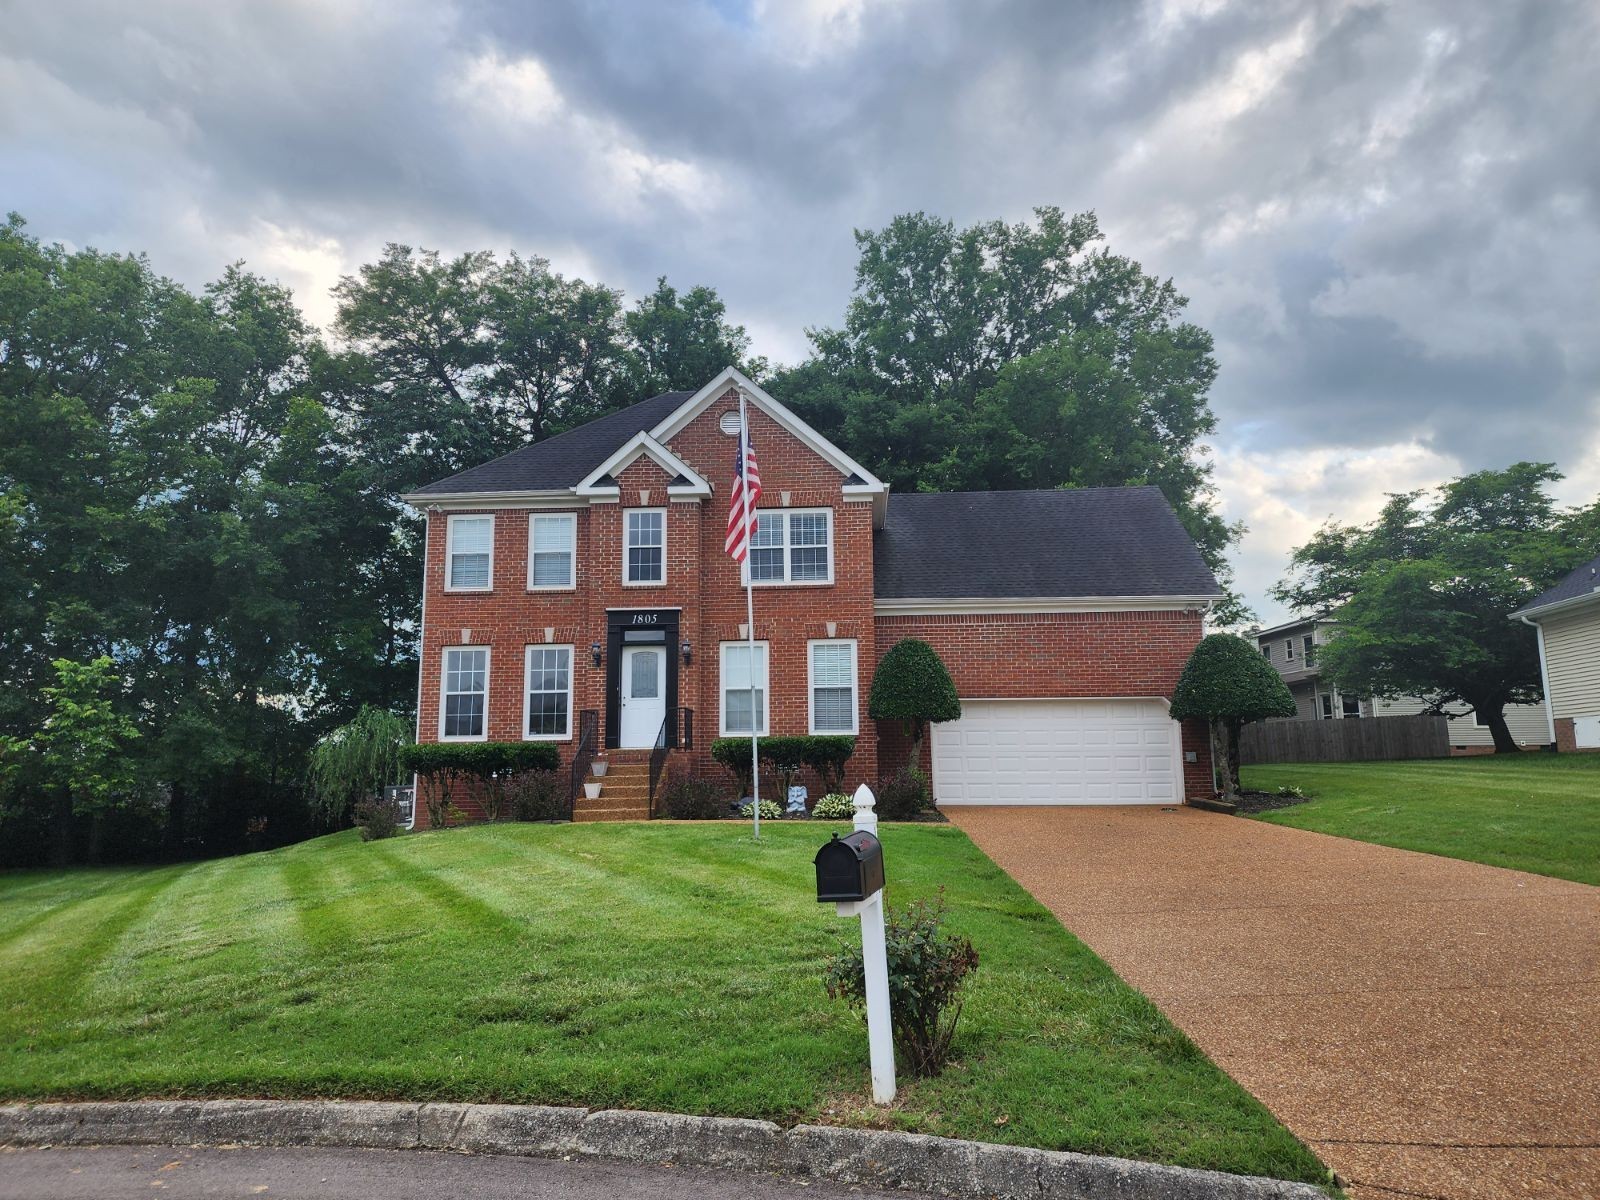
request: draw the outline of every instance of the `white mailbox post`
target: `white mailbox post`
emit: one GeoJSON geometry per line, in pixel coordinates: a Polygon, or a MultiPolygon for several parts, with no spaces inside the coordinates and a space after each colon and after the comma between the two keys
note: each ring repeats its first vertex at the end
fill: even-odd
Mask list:
{"type": "MultiPolygon", "coordinates": [[[[869,1048],[873,1101],[879,1104],[893,1103],[896,1087],[887,965],[883,892],[879,890],[863,900],[836,903],[836,912],[843,917],[858,915],[861,923],[869,1048]]],[[[865,783],[854,792],[854,829],[878,836],[874,794],[865,783]]]]}

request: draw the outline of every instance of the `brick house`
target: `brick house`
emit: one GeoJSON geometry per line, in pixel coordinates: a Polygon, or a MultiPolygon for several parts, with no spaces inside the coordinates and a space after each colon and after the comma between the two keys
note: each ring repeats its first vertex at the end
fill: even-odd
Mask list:
{"type": "Polygon", "coordinates": [[[644,815],[641,774],[651,756],[696,772],[722,773],[708,754],[713,738],[758,732],[856,734],[847,783],[875,780],[904,764],[909,748],[897,724],[870,720],[866,701],[875,666],[894,641],[914,635],[932,643],[949,667],[965,708],[960,720],[933,727],[922,762],[939,803],[1171,803],[1212,789],[1205,731],[1171,722],[1165,704],[1220,588],[1157,488],[901,495],[732,368],[698,391],[660,395],[406,495],[427,516],[418,740],[551,740],[567,768],[601,752],[610,766],[599,800],[578,799],[578,817],[644,815]],[[750,567],[755,571],[755,653],[750,661],[742,568],[723,551],[742,392],[763,485],[750,567]]]}

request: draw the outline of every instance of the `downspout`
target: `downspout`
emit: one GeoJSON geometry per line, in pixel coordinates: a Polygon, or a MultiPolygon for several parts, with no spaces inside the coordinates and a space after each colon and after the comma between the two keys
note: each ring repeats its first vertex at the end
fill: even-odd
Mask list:
{"type": "MultiPolygon", "coordinates": [[[[426,634],[426,601],[428,586],[428,553],[431,536],[431,522],[434,509],[430,507],[424,510],[424,534],[423,575],[418,636],[418,670],[415,741],[420,742],[423,716],[422,707],[425,640],[426,634]]],[[[415,826],[418,806],[420,802],[418,777],[414,771],[412,782],[413,797],[411,818],[406,828],[411,831],[415,826]]]]}
{"type": "Polygon", "coordinates": [[[1520,615],[1519,619],[1525,624],[1535,629],[1537,637],[1538,653],[1546,713],[1549,742],[1553,748],[1557,742],[1553,710],[1553,701],[1550,690],[1544,638],[1541,624],[1532,620],[1526,615],[1520,615]]]}

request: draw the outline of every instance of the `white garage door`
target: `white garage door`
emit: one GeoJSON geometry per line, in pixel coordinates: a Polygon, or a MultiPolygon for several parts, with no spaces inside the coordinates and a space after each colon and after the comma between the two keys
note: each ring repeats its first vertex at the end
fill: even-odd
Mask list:
{"type": "Polygon", "coordinates": [[[962,718],[932,726],[933,791],[940,804],[1015,804],[1032,805],[1176,803],[1181,799],[1180,726],[1168,717],[1164,704],[1151,700],[962,700],[962,718]]]}

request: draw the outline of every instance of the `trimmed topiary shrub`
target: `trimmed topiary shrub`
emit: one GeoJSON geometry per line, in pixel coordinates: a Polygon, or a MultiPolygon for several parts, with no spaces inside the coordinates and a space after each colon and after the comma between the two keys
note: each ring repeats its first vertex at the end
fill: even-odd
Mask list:
{"type": "MultiPolygon", "coordinates": [[[[735,775],[740,797],[751,795],[752,781],[750,742],[749,737],[725,737],[712,740],[710,752],[713,759],[730,770],[735,775]]],[[[761,743],[765,739],[758,739],[758,754],[761,743]]]]}
{"type": "Polygon", "coordinates": [[[1248,722],[1274,717],[1293,717],[1297,711],[1294,700],[1278,672],[1261,656],[1259,649],[1241,637],[1219,633],[1205,637],[1190,655],[1174,691],[1169,714],[1175,719],[1200,719],[1210,722],[1212,748],[1223,793],[1227,798],[1236,802],[1240,791],[1238,753],[1240,730],[1248,722]]]}
{"type": "Polygon", "coordinates": [[[854,817],[854,805],[852,797],[841,793],[830,793],[820,798],[814,806],[810,815],[813,819],[834,820],[848,820],[854,817]]]}
{"type": "Polygon", "coordinates": [[[915,767],[921,763],[921,746],[927,725],[960,718],[961,708],[955,686],[945,666],[932,646],[923,640],[907,638],[892,646],[877,667],[869,695],[868,714],[875,719],[899,719],[912,743],[910,766],[915,767]]]}

